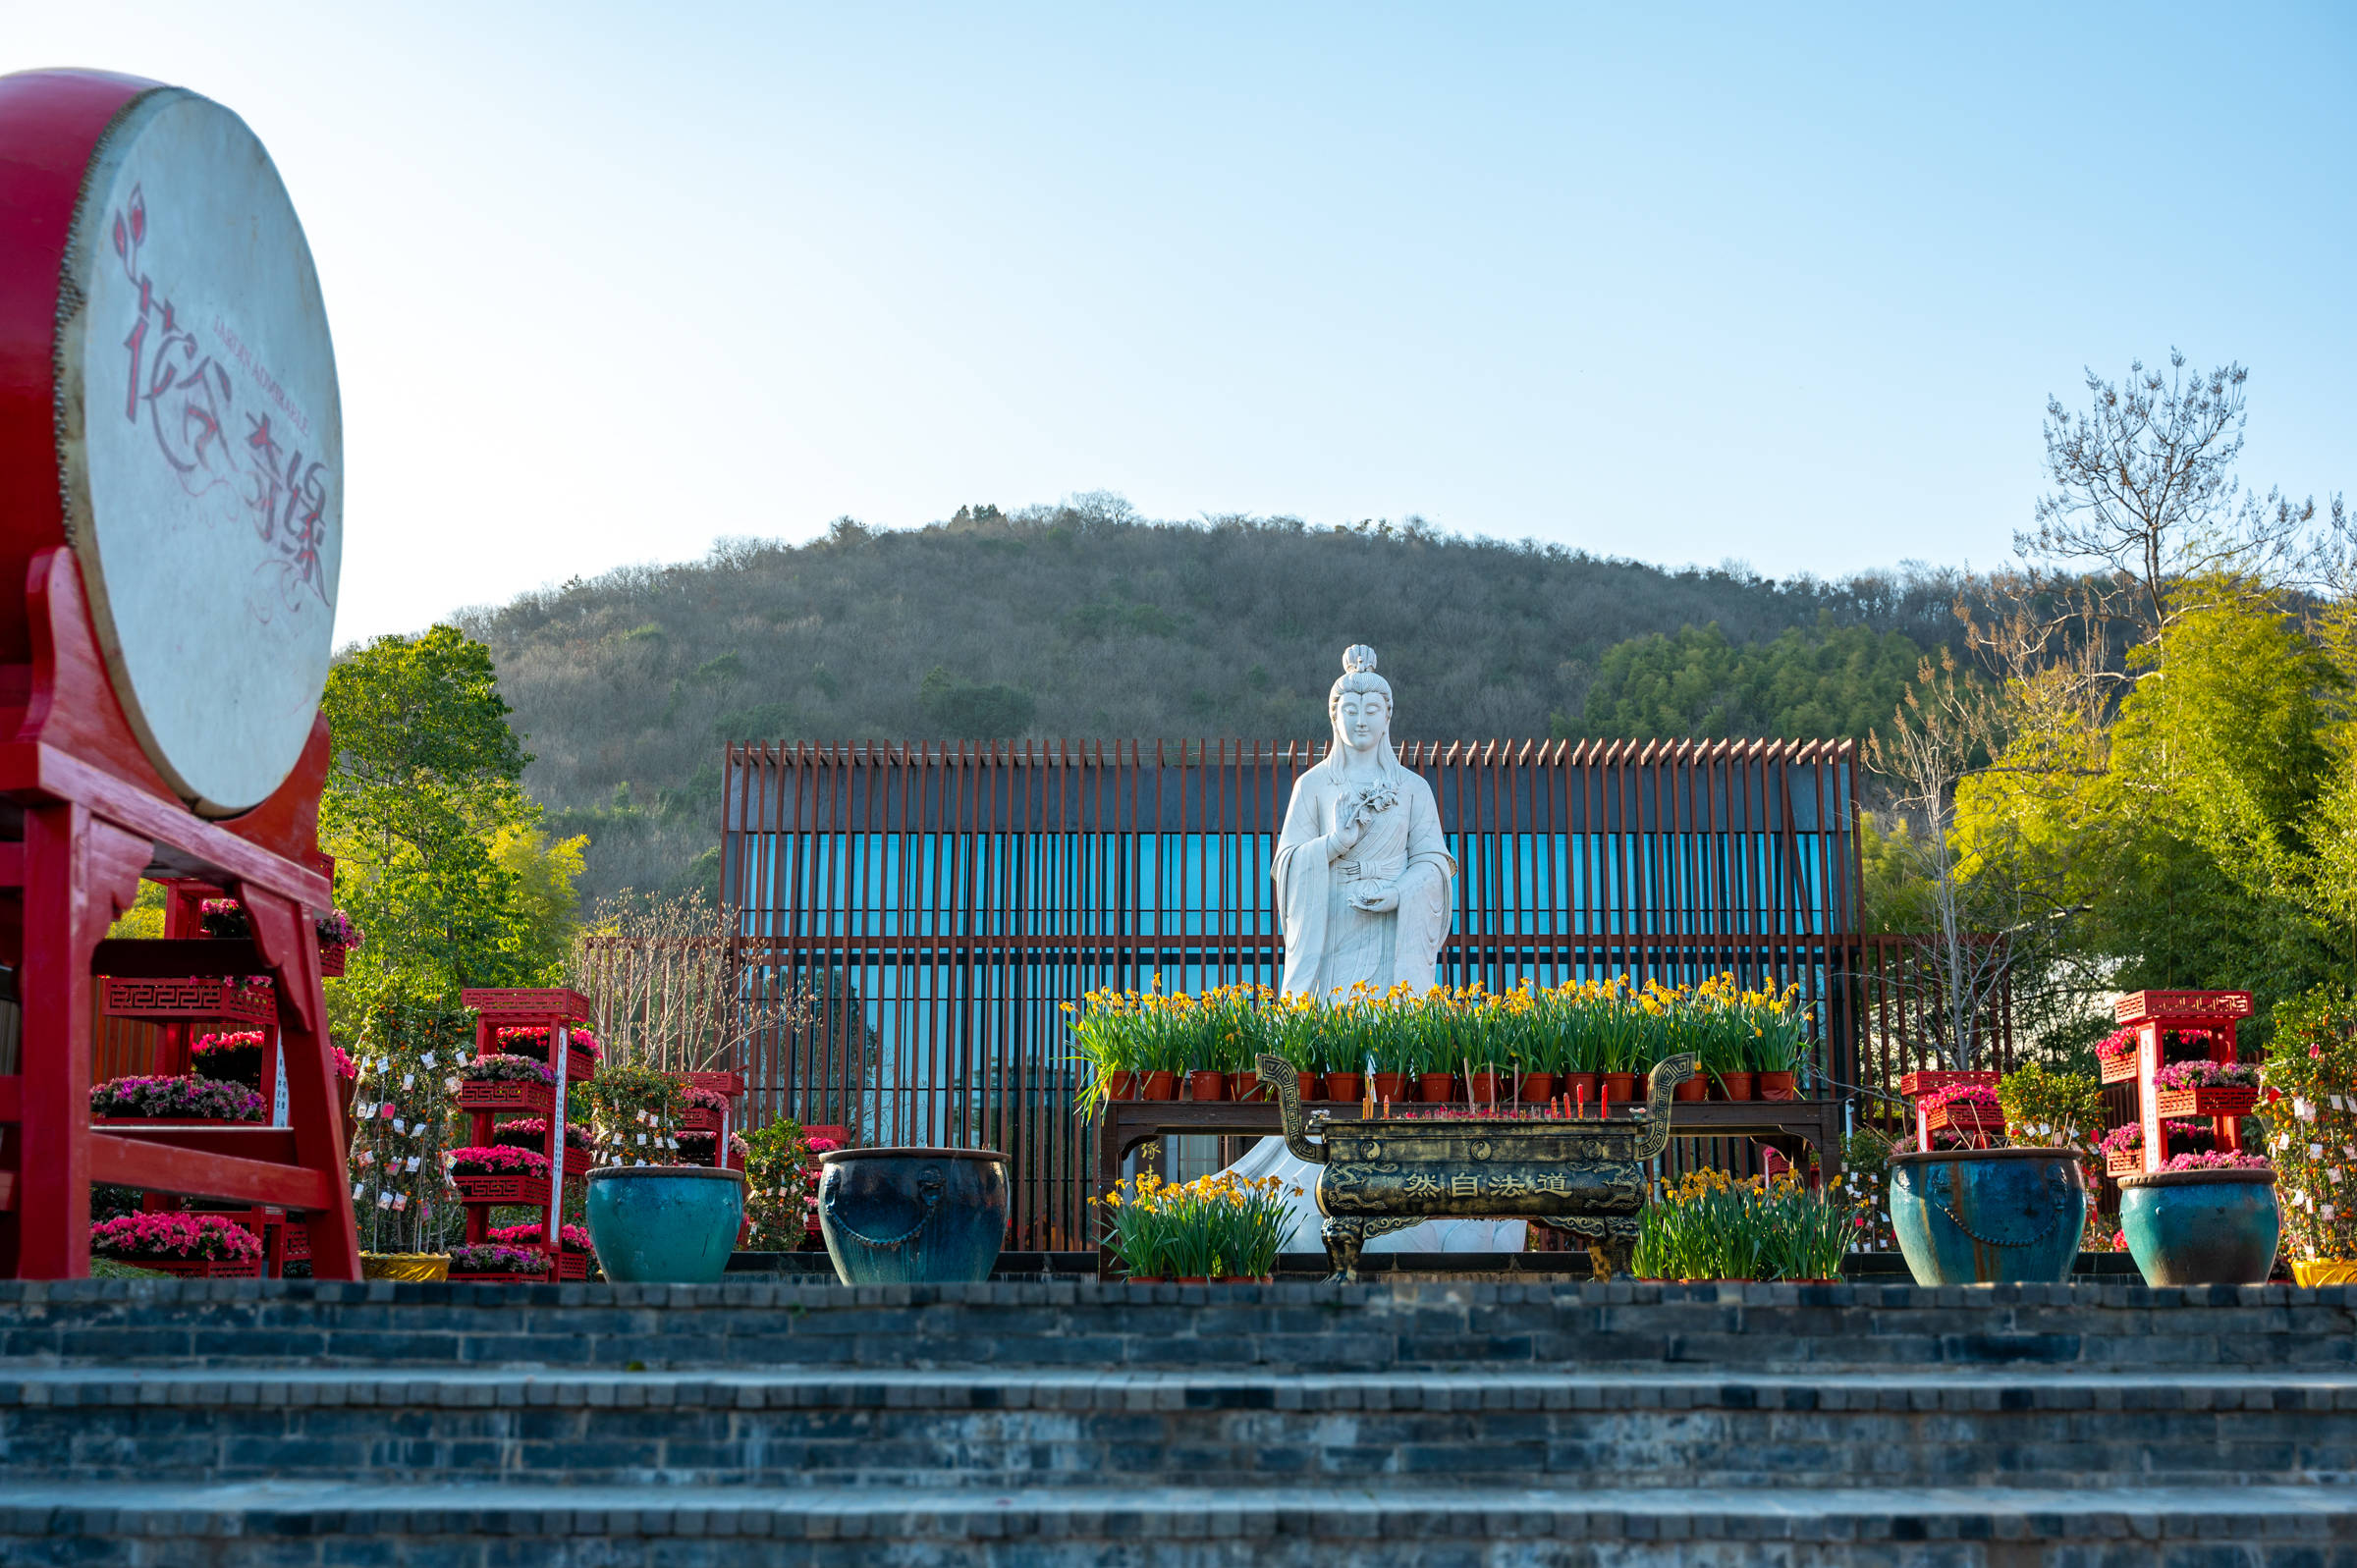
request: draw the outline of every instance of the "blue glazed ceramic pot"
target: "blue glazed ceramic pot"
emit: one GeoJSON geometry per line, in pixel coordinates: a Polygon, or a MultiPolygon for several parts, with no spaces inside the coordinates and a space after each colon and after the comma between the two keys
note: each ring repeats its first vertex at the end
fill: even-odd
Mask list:
{"type": "Polygon", "coordinates": [[[692,1165],[665,1166],[600,1166],[586,1171],[586,1220],[599,1265],[609,1279],[630,1282],[706,1282],[720,1279],[735,1247],[743,1213],[743,1177],[740,1171],[692,1165]]]}
{"type": "Polygon", "coordinates": [[[822,1233],[840,1279],[847,1284],[980,1281],[990,1277],[1006,1233],[1009,1204],[1008,1156],[991,1150],[882,1148],[823,1153],[817,1204],[822,1233]]]}
{"type": "Polygon", "coordinates": [[[2087,1191],[2075,1155],[2065,1149],[2000,1149],[1899,1154],[1890,1160],[1890,1213],[1900,1249],[1918,1285],[2063,1281],[2068,1278],[2077,1254],[2087,1208],[2087,1191]]]}
{"type": "Polygon", "coordinates": [[[2264,1283],[2272,1271],[2279,1238],[2279,1213],[2272,1169],[2217,1169],[2140,1174],[2121,1177],[2120,1224],[2130,1252],[2149,1286],[2264,1283]]]}

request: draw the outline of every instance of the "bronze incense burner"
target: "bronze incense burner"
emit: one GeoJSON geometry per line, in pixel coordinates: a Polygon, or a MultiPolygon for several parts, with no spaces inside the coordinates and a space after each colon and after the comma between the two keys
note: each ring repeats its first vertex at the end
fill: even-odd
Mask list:
{"type": "Polygon", "coordinates": [[[1298,1159],[1321,1167],[1315,1193],[1334,1279],[1352,1280],[1365,1240],[1432,1217],[1529,1218],[1583,1237],[1599,1278],[1626,1273],[1648,1189],[1646,1163],[1662,1152],[1670,1138],[1672,1090],[1697,1070],[1692,1054],[1664,1059],[1650,1074],[1647,1103],[1624,1119],[1517,1119],[1495,1117],[1336,1119],[1302,1115],[1294,1067],[1277,1056],[1258,1057],[1259,1079],[1281,1106],[1287,1146],[1298,1159]]]}

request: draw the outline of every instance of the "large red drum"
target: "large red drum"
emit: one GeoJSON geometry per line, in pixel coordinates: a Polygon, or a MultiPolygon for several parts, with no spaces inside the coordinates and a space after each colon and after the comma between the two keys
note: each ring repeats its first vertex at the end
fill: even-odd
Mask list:
{"type": "MultiPolygon", "coordinates": [[[[106,670],[135,735],[168,785],[200,814],[221,818],[255,807],[286,779],[310,736],[329,659],[342,545],[342,430],[335,363],[320,288],[301,223],[266,150],[238,115],[188,90],[99,73],[42,72],[0,78],[0,568],[20,582],[34,552],[66,542],[78,558],[106,670]]],[[[13,584],[0,594],[0,663],[26,660],[25,607],[13,584]]]]}

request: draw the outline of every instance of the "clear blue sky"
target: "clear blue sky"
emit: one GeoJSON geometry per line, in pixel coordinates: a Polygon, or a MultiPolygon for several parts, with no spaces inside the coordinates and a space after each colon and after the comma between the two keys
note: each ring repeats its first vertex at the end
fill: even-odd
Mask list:
{"type": "Polygon", "coordinates": [[[1110,488],[1152,515],[1288,511],[1320,522],[1420,514],[1446,528],[1681,563],[1740,558],[1771,573],[2003,559],[2037,493],[2043,401],[2170,349],[2252,367],[2247,479],[2303,493],[2356,488],[2357,7],[2322,6],[1864,8],[1080,6],[288,4],[0,0],[0,69],[86,63],[176,81],[237,108],[270,144],[312,236],[338,340],[350,454],[342,635],[418,627],[450,608],[628,562],[690,558],[725,533],[807,537],[842,513],[889,526],[1110,488]]]}

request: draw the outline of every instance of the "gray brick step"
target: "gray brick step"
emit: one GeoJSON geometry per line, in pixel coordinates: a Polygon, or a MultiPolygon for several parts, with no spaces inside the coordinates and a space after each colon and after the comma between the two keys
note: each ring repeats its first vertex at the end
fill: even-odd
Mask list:
{"type": "Polygon", "coordinates": [[[923,1492],[646,1487],[581,1492],[510,1486],[421,1487],[274,1485],[208,1487],[86,1487],[68,1495],[16,1485],[0,1487],[0,1562],[375,1565],[397,1568],[1819,1568],[1839,1563],[1893,1568],[2335,1568],[2357,1558],[2357,1496],[2342,1488],[2204,1487],[2098,1492],[1949,1487],[1783,1491],[1703,1488],[1545,1490],[1489,1487],[1443,1491],[1336,1487],[1289,1498],[1199,1487],[1117,1491],[923,1492]]]}
{"type": "Polygon", "coordinates": [[[1044,1372],[1016,1370],[651,1374],[223,1371],[190,1376],[134,1367],[0,1371],[0,1475],[73,1482],[224,1483],[273,1480],[782,1487],[1013,1487],[1191,1485],[1262,1491],[1370,1484],[1795,1487],[1972,1485],[2076,1488],[2357,1482],[2357,1373],[1585,1373],[1565,1371],[1349,1374],[1044,1372]]]}
{"type": "Polygon", "coordinates": [[[335,1284],[323,1281],[0,1281],[0,1364],[87,1362],[114,1365],[629,1368],[802,1367],[1250,1368],[1317,1372],[1572,1367],[1778,1369],[1956,1368],[2357,1370],[2357,1290],[2259,1286],[2171,1291],[2113,1285],[1970,1287],[1477,1283],[1141,1287],[1063,1282],[864,1288],[762,1282],[705,1286],[335,1284]]]}

